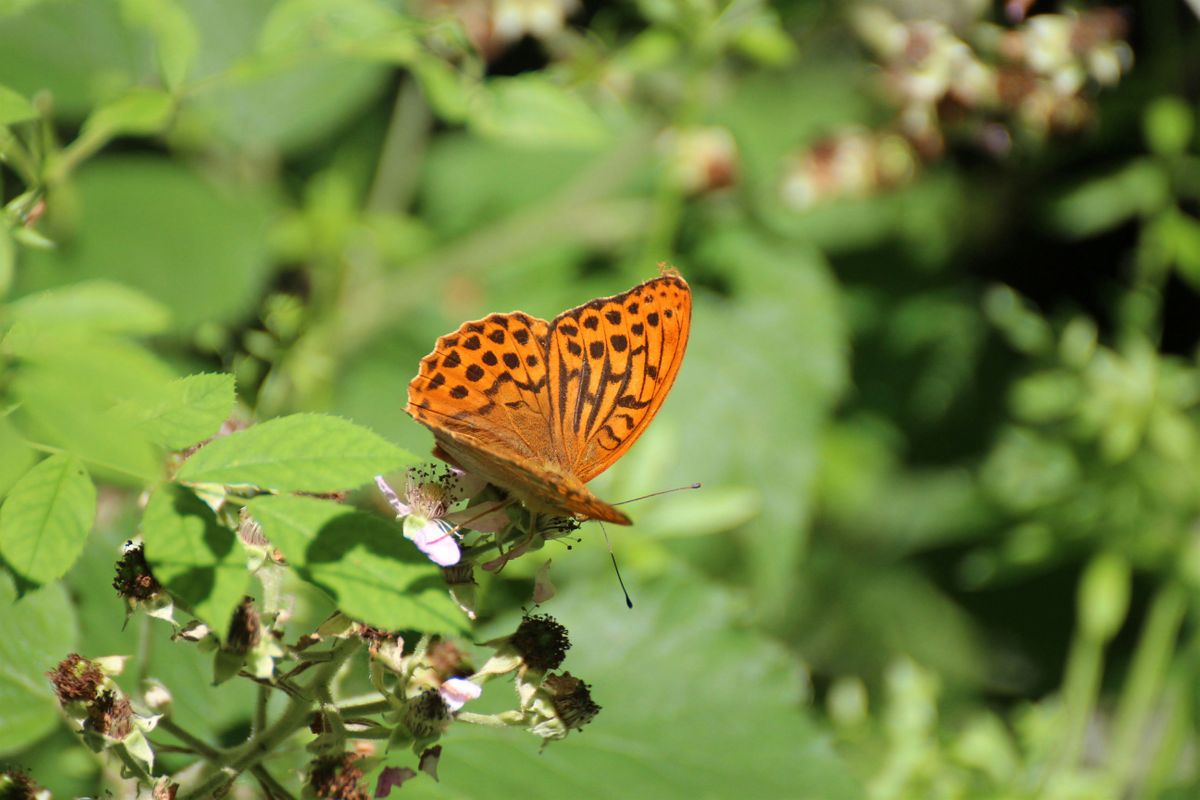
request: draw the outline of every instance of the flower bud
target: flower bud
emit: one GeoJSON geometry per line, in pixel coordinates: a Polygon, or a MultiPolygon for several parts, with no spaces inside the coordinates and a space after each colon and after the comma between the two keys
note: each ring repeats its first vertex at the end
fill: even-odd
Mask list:
{"type": "Polygon", "coordinates": [[[1080,581],[1077,599],[1080,622],[1084,635],[1095,641],[1106,642],[1114,636],[1123,624],[1128,610],[1131,578],[1129,564],[1122,556],[1112,553],[1102,553],[1094,558],[1087,566],[1080,581]]]}

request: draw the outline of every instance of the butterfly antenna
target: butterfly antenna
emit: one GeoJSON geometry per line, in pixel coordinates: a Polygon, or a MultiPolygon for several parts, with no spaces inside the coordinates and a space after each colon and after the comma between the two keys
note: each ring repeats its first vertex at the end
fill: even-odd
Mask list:
{"type": "Polygon", "coordinates": [[[602,531],[614,569],[617,578],[624,595],[628,609],[633,609],[633,603],[627,590],[620,572],[612,545],[603,522],[598,521],[602,531]]]}
{"type": "Polygon", "coordinates": [[[698,482],[685,486],[677,487],[648,494],[611,504],[614,506],[622,505],[666,494],[680,491],[700,489],[703,485],[698,482]]]}

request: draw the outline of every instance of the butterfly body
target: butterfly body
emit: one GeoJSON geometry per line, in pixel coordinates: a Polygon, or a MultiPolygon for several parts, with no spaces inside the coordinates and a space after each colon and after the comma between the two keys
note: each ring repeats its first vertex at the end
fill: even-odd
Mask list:
{"type": "Polygon", "coordinates": [[[435,434],[437,456],[502,487],[534,511],[582,516],[627,525],[630,518],[589,491],[585,484],[613,464],[643,432],[666,397],[682,361],[690,327],[691,299],[689,287],[677,273],[670,271],[621,294],[592,301],[564,312],[548,322],[521,312],[488,315],[440,338],[410,385],[406,411],[435,434]]]}

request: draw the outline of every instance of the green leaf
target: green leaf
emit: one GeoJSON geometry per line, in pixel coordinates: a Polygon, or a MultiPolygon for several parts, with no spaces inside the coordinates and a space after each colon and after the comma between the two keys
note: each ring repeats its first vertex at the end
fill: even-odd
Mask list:
{"type": "Polygon", "coordinates": [[[99,107],[85,121],[79,138],[86,142],[102,141],[121,135],[148,135],[156,133],[163,129],[169,120],[174,107],[174,100],[170,94],[160,90],[141,87],[136,87],[99,107]]]}
{"type": "Polygon", "coordinates": [[[165,84],[172,90],[178,89],[184,82],[195,60],[199,43],[196,27],[188,12],[175,0],[121,0],[121,10],[128,25],[146,29],[154,39],[159,63],[165,84]]]}
{"type": "Polygon", "coordinates": [[[412,66],[413,73],[420,83],[425,95],[434,111],[443,119],[450,122],[461,122],[467,118],[469,101],[465,76],[440,58],[427,57],[418,59],[412,66]]]}
{"type": "Polygon", "coordinates": [[[236,401],[234,377],[227,374],[198,374],[179,379],[165,386],[160,396],[148,403],[122,406],[119,411],[143,430],[152,440],[172,449],[182,449],[214,435],[229,416],[236,401]]]}
{"type": "Polygon", "coordinates": [[[0,452],[5,455],[0,460],[0,498],[6,496],[16,481],[36,463],[37,455],[14,427],[8,417],[0,417],[0,452]]]}
{"type": "Polygon", "coordinates": [[[12,579],[0,571],[0,662],[4,667],[0,672],[0,755],[13,754],[38,740],[60,724],[60,713],[53,689],[44,674],[75,649],[77,636],[75,613],[65,588],[58,584],[52,584],[25,595],[18,602],[12,579]]]}
{"type": "Polygon", "coordinates": [[[1053,231],[1070,238],[1077,239],[1094,236],[1121,224],[1132,217],[1150,214],[1162,208],[1170,199],[1170,182],[1161,165],[1150,159],[1132,161],[1116,170],[1074,186],[1054,200],[1047,208],[1045,219],[1053,231]]]}
{"type": "Polygon", "coordinates": [[[252,500],[247,507],[273,545],[283,552],[290,566],[305,580],[326,591],[344,613],[365,623],[388,629],[415,629],[423,631],[464,632],[465,617],[450,597],[440,569],[427,560],[402,534],[399,527],[377,516],[359,512],[332,502],[303,497],[265,496],[252,500]]]}
{"type": "Polygon", "coordinates": [[[284,0],[274,5],[263,26],[259,42],[260,49],[266,53],[305,52],[322,49],[339,50],[378,36],[381,32],[394,29],[400,21],[395,11],[376,0],[284,0]]]}
{"type": "Polygon", "coordinates": [[[211,509],[187,488],[165,483],[151,497],[144,514],[142,527],[146,558],[156,579],[174,595],[186,603],[190,610],[223,638],[227,632],[235,608],[245,596],[250,578],[246,552],[233,532],[219,523],[211,509]]]}
{"type": "Polygon", "coordinates": [[[33,105],[22,95],[0,84],[0,126],[5,126],[37,118],[38,114],[33,105]]]}
{"type": "Polygon", "coordinates": [[[101,398],[91,394],[94,388],[72,371],[30,366],[20,370],[12,385],[13,394],[21,404],[14,415],[29,439],[55,446],[75,455],[90,465],[102,478],[126,485],[137,486],[160,479],[162,470],[162,457],[141,432],[124,420],[102,407],[101,398]]]}
{"type": "MultiPolygon", "coordinates": [[[[799,695],[805,680],[794,658],[777,644],[741,626],[739,605],[732,597],[707,586],[698,576],[676,574],[630,588],[638,606],[630,614],[608,580],[573,585],[553,600],[553,615],[569,629],[573,646],[563,667],[591,685],[591,696],[603,709],[584,730],[542,750],[533,736],[466,725],[452,726],[439,767],[439,782],[420,780],[404,785],[405,797],[469,797],[482,785],[495,797],[550,798],[789,798],[793,800],[846,800],[864,797],[864,791],[828,745],[829,734],[817,725],[799,695]]],[[[510,681],[489,683],[479,706],[496,710],[515,707],[518,699],[510,681]]],[[[517,622],[510,618],[505,626],[492,626],[480,639],[512,632],[517,622]]]]}
{"type": "Polygon", "coordinates": [[[176,475],[177,480],[194,483],[247,484],[282,491],[332,492],[360,486],[378,475],[394,471],[417,460],[369,430],[341,418],[314,414],[297,414],[268,421],[216,440],[200,449],[185,462],[176,475]]]}
{"type": "Polygon", "coordinates": [[[126,285],[167,306],[175,330],[189,332],[198,325],[230,322],[250,312],[258,298],[269,267],[266,243],[271,204],[265,192],[253,185],[223,186],[182,165],[156,157],[102,157],[80,168],[74,185],[80,213],[71,247],[48,252],[22,253],[21,285],[25,291],[35,291],[97,278],[126,285]]]}
{"type": "Polygon", "coordinates": [[[13,302],[8,308],[8,319],[13,322],[25,322],[61,328],[67,326],[109,333],[142,334],[160,333],[169,326],[170,313],[163,304],[128,286],[103,279],[96,279],[31,294],[13,302]]]}
{"type": "Polygon", "coordinates": [[[505,141],[544,148],[558,146],[591,148],[604,144],[608,138],[608,133],[599,117],[579,95],[553,83],[538,74],[514,77],[492,79],[486,83],[479,104],[472,112],[470,122],[481,135],[505,141]]]}
{"type": "Polygon", "coordinates": [[[57,579],[68,571],[82,551],[96,514],[96,490],[87,472],[79,460],[69,455],[57,454],[46,459],[30,470],[15,484],[0,510],[0,553],[14,572],[34,583],[46,583],[57,579]]]}
{"type": "Polygon", "coordinates": [[[15,272],[17,254],[15,241],[11,230],[5,226],[0,226],[0,299],[7,296],[12,285],[15,272]]]}

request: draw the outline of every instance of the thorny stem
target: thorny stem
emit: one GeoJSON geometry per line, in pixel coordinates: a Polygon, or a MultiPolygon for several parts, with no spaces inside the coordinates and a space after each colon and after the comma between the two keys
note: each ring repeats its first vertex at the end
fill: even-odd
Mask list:
{"type": "Polygon", "coordinates": [[[189,798],[205,798],[239,774],[257,765],[261,760],[274,752],[281,743],[305,725],[311,712],[312,699],[318,692],[320,687],[327,687],[345,662],[362,646],[361,639],[350,638],[335,646],[331,660],[320,666],[311,680],[298,695],[293,697],[280,718],[266,729],[258,732],[246,743],[212,764],[213,773],[184,797],[189,798]]]}

